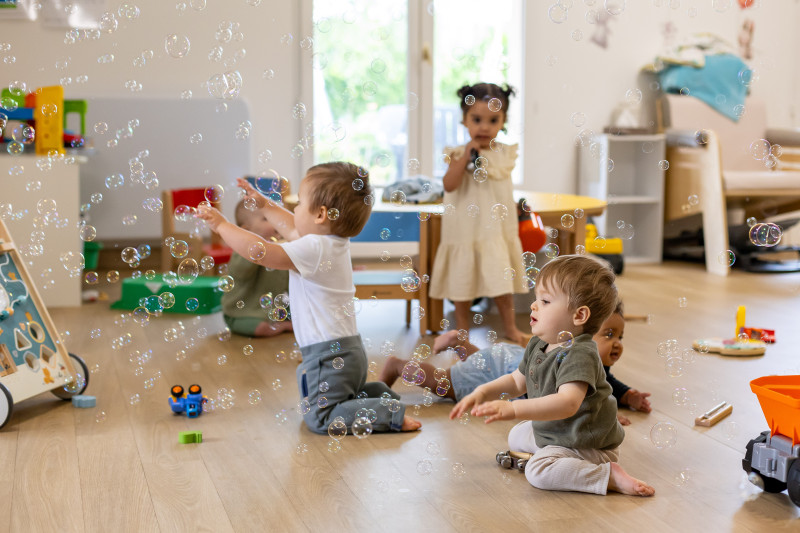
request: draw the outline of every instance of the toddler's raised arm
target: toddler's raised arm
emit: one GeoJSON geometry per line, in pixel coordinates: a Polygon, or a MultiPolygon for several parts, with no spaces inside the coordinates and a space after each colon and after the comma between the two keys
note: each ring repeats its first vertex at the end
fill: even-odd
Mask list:
{"type": "Polygon", "coordinates": [[[246,180],[242,178],[237,178],[237,184],[244,192],[246,197],[254,200],[258,209],[263,210],[267,219],[275,228],[285,240],[290,241],[299,238],[294,223],[294,214],[290,211],[272,200],[264,196],[258,191],[246,180]]]}

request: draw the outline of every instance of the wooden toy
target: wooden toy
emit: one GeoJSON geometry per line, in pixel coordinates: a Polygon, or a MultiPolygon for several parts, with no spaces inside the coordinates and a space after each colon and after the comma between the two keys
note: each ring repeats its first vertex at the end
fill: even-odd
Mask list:
{"type": "MultiPolygon", "coordinates": [[[[699,339],[693,341],[693,349],[702,353],[708,352],[731,356],[758,356],[764,354],[767,346],[765,340],[753,338],[744,331],[748,328],[744,328],[746,306],[738,306],[736,314],[736,325],[734,338],[728,339],[715,338],[699,339]]],[[[768,330],[771,334],[772,342],[774,342],[774,331],[768,330]]]]}
{"type": "Polygon", "coordinates": [[[723,401],[699,417],[695,418],[695,425],[699,426],[710,427],[716,424],[720,421],[728,416],[732,413],[732,405],[724,401],[723,401]]]}
{"type": "Polygon", "coordinates": [[[778,493],[788,489],[788,494],[792,502],[800,508],[800,375],[786,375],[782,376],[765,376],[751,381],[751,389],[757,396],[762,410],[770,428],[748,443],[742,465],[751,482],[762,487],[765,492],[778,493]]]}
{"type": "Polygon", "coordinates": [[[88,382],[88,369],[82,359],[68,352],[60,341],[58,332],[18,252],[4,223],[0,219],[0,429],[8,422],[15,404],[40,393],[50,391],[58,397],[67,400],[86,389],[88,382]]]}
{"type": "Polygon", "coordinates": [[[755,341],[741,342],[736,339],[706,338],[708,339],[698,339],[694,340],[692,346],[694,350],[702,353],[706,352],[729,356],[759,356],[764,354],[766,350],[766,344],[759,341],[755,341]]]}

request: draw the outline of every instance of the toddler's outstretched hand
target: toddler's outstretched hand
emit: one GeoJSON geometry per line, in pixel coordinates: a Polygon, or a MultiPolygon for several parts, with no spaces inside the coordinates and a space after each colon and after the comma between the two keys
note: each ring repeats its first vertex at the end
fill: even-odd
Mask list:
{"type": "Polygon", "coordinates": [[[513,420],[515,417],[515,412],[514,408],[509,401],[501,400],[497,400],[489,402],[483,403],[472,409],[472,415],[477,416],[485,416],[489,417],[485,421],[486,424],[499,420],[513,420]]]}
{"type": "Polygon", "coordinates": [[[618,413],[617,418],[620,424],[624,426],[630,425],[631,423],[630,419],[623,415],[618,413]]]}
{"type": "Polygon", "coordinates": [[[628,406],[638,411],[649,413],[652,409],[649,400],[647,399],[652,393],[640,392],[634,389],[630,389],[626,394],[625,399],[628,406]]]}
{"type": "Polygon", "coordinates": [[[483,394],[477,389],[466,396],[453,407],[449,416],[450,420],[460,417],[464,412],[468,412],[472,410],[474,406],[481,404],[484,400],[483,394]]]}
{"type": "Polygon", "coordinates": [[[260,193],[246,180],[242,178],[237,178],[237,185],[242,189],[245,194],[245,198],[250,198],[254,200],[258,209],[260,209],[266,206],[268,199],[260,193]]]}
{"type": "Polygon", "coordinates": [[[204,205],[200,204],[198,208],[196,216],[204,220],[208,226],[213,231],[217,231],[218,226],[222,223],[226,221],[226,219],[219,210],[208,205],[204,205]]]}

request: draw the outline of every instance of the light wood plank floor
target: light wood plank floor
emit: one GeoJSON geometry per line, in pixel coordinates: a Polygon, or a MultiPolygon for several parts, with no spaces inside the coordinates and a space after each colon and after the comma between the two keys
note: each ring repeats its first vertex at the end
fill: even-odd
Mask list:
{"type": "MultiPolygon", "coordinates": [[[[464,425],[446,419],[452,403],[440,402],[414,409],[425,426],[415,434],[373,435],[363,441],[347,436],[338,454],[329,451],[329,437],[309,433],[294,409],[297,402],[291,334],[268,340],[233,339],[220,341],[221,317],[162,316],[142,328],[101,302],[51,311],[71,351],[82,356],[93,369],[88,393],[98,396],[97,409],[75,409],[47,393],[19,404],[0,438],[0,531],[161,531],[165,532],[224,531],[578,531],[787,531],[800,529],[800,512],[784,494],[743,495],[741,461],[747,441],[768,428],[755,396],[749,389],[749,380],[770,373],[800,373],[800,329],[797,325],[799,274],[759,275],[735,272],[728,278],[712,277],[693,264],[668,264],[657,266],[630,266],[619,281],[628,314],[652,314],[651,324],[627,324],[624,356],[613,372],[623,381],[652,393],[653,413],[626,412],[631,419],[621,451],[621,463],[631,473],[653,484],[658,492],[652,499],[549,492],[531,488],[521,474],[500,468],[493,457],[504,447],[510,423],[483,424],[479,419],[464,425]],[[763,357],[742,359],[700,354],[682,377],[669,378],[656,351],[657,343],[674,337],[686,349],[697,336],[732,336],[737,305],[747,305],[747,325],[777,329],[777,342],[763,357]],[[170,385],[199,383],[211,398],[223,387],[235,392],[234,405],[191,420],[171,414],[167,401],[170,385]],[[673,389],[684,386],[700,413],[723,399],[733,402],[734,412],[726,421],[710,429],[695,429],[691,410],[672,403],[673,389]],[[673,448],[658,449],[647,439],[653,424],[668,421],[677,428],[678,440],[673,448]],[[204,441],[198,445],[178,445],[179,431],[202,430],[204,441]],[[177,326],[180,319],[185,329],[181,338],[167,343],[164,331],[177,326]],[[426,475],[418,472],[420,461],[430,461],[433,471],[426,475]],[[248,396],[258,389],[262,401],[251,404],[248,396]],[[137,353],[151,356],[139,369],[137,353]],[[246,344],[254,346],[253,356],[242,354],[246,344]]],[[[389,340],[398,355],[408,356],[419,342],[432,342],[404,326],[404,303],[365,303],[359,317],[360,331],[370,341],[370,359],[382,365],[381,348],[389,340]]],[[[498,315],[490,314],[485,324],[471,333],[474,342],[485,347],[488,328],[499,325],[498,315]]],[[[395,387],[411,405],[424,403],[421,391],[399,384],[395,387]]],[[[519,326],[527,324],[526,314],[519,314],[519,326]]],[[[442,355],[435,362],[450,364],[442,355]]]]}

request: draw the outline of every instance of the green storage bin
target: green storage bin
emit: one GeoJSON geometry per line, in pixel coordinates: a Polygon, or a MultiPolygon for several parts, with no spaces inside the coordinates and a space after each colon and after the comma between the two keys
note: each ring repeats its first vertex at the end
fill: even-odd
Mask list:
{"type": "Polygon", "coordinates": [[[140,306],[140,300],[153,295],[157,296],[165,292],[171,292],[175,297],[175,304],[170,308],[165,308],[163,313],[204,314],[211,314],[222,310],[221,298],[223,293],[218,289],[219,277],[201,276],[197,278],[190,284],[180,284],[171,289],[168,284],[163,282],[161,275],[156,275],[153,280],[148,280],[143,276],[136,279],[127,278],[122,281],[121,299],[111,305],[111,309],[124,309],[131,310],[140,306]],[[186,301],[191,298],[196,298],[199,304],[196,310],[190,311],[186,309],[186,301]]]}
{"type": "Polygon", "coordinates": [[[100,252],[103,248],[103,244],[95,241],[84,242],[84,248],[85,270],[93,270],[97,269],[99,261],[99,256],[100,252]]]}

